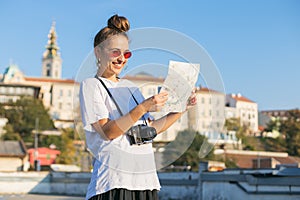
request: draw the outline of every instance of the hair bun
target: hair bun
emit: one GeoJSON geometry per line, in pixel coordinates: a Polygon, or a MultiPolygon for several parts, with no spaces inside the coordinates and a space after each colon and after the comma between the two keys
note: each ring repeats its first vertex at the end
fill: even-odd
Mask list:
{"type": "Polygon", "coordinates": [[[107,27],[115,30],[119,32],[126,32],[130,29],[130,25],[128,20],[126,20],[128,19],[122,16],[118,16],[117,14],[109,18],[107,23],[107,27]]]}

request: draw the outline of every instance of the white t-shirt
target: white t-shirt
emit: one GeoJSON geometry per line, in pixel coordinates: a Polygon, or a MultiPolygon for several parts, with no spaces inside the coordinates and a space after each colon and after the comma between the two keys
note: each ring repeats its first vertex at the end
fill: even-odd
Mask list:
{"type": "MultiPolygon", "coordinates": [[[[100,134],[95,131],[91,125],[101,119],[108,118],[113,121],[121,116],[114,103],[101,83],[95,78],[88,78],[81,83],[80,92],[80,100],[82,119],[86,136],[87,147],[94,157],[93,167],[93,171],[90,184],[89,183],[86,199],[88,199],[96,194],[100,194],[115,188],[124,188],[130,190],[147,190],[160,189],[160,184],[157,176],[152,143],[140,145],[130,145],[129,141],[126,135],[122,135],[112,140],[106,140],[102,138],[100,134]]],[[[138,88],[128,81],[120,79],[119,82],[113,82],[105,78],[101,78],[111,93],[120,108],[124,116],[137,105],[132,96],[133,95],[140,104],[144,98],[138,88]]],[[[143,119],[152,118],[147,112],[143,119]]],[[[136,124],[142,124],[144,120],[140,119],[136,124]]]]}

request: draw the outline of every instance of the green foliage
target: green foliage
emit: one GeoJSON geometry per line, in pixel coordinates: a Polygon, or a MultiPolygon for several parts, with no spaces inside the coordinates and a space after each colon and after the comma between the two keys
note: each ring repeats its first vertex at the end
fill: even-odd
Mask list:
{"type": "MultiPolygon", "coordinates": [[[[45,109],[41,100],[30,98],[32,97],[25,97],[25,96],[14,102],[10,102],[6,107],[5,112],[5,116],[8,120],[8,122],[12,127],[12,131],[6,134],[12,134],[19,133],[25,142],[32,142],[33,139],[32,132],[35,128],[36,123],[36,119],[39,119],[38,129],[40,130],[53,129],[54,127],[53,123],[48,113],[48,110],[45,109]]],[[[9,137],[11,136],[6,136],[9,137]]]]}
{"type": "Polygon", "coordinates": [[[202,161],[206,160],[213,159],[213,146],[208,143],[206,138],[203,136],[192,130],[185,130],[179,132],[175,140],[166,146],[163,155],[163,160],[165,161],[176,160],[173,164],[173,165],[178,166],[184,166],[189,165],[193,171],[197,171],[198,169],[199,162],[202,161]],[[205,150],[207,150],[208,155],[205,156],[205,158],[200,158],[199,154],[201,147],[204,144],[208,145],[205,150]]]}
{"type": "Polygon", "coordinates": [[[261,143],[264,144],[264,151],[282,152],[287,152],[286,143],[285,139],[281,136],[277,138],[270,138],[264,137],[260,138],[261,143]]]}
{"type": "Polygon", "coordinates": [[[72,164],[76,163],[78,158],[76,154],[77,154],[77,152],[76,148],[73,143],[74,139],[74,135],[75,133],[73,129],[63,129],[62,134],[60,137],[61,142],[59,143],[57,143],[58,150],[62,151],[61,152],[61,154],[57,157],[56,162],[62,164],[72,164]]]}
{"type": "Polygon", "coordinates": [[[286,120],[281,120],[280,125],[280,132],[285,136],[286,146],[287,150],[290,155],[299,156],[300,156],[300,110],[296,109],[294,110],[292,110],[288,111],[288,116],[286,120]]]}
{"type": "Polygon", "coordinates": [[[5,112],[4,105],[0,104],[0,117],[5,117],[5,112]]]}
{"type": "Polygon", "coordinates": [[[11,124],[6,124],[6,126],[4,128],[5,134],[2,135],[1,139],[4,140],[19,140],[17,141],[21,140],[21,138],[19,134],[14,132],[13,128],[11,124]]]}
{"type": "Polygon", "coordinates": [[[226,119],[225,124],[225,126],[229,132],[231,130],[238,132],[241,128],[240,123],[240,119],[238,118],[228,118],[230,119],[226,119]]]}
{"type": "Polygon", "coordinates": [[[278,118],[269,122],[267,125],[266,131],[278,131],[282,134],[280,136],[274,139],[275,138],[262,138],[261,140],[265,145],[266,150],[269,151],[281,151],[288,152],[290,155],[295,156],[300,156],[300,112],[299,108],[294,110],[288,110],[286,118],[278,118]]]}
{"type": "MultiPolygon", "coordinates": [[[[38,131],[54,129],[54,124],[50,117],[41,100],[35,99],[28,97],[22,97],[21,99],[15,102],[10,102],[4,106],[0,104],[0,116],[8,118],[8,123],[5,127],[6,134],[3,135],[1,139],[6,140],[18,140],[23,139],[25,143],[32,145],[34,144],[34,136],[32,132],[36,127],[36,119],[38,119],[38,131]]],[[[74,129],[61,129],[61,135],[46,135],[38,134],[38,147],[50,147],[50,145],[55,145],[57,150],[61,151],[61,154],[57,158],[56,163],[65,164],[82,164],[83,160],[82,159],[83,157],[87,157],[88,153],[74,145],[74,140],[78,139],[78,134],[74,132],[74,129]]]]}
{"type": "Polygon", "coordinates": [[[225,164],[226,168],[238,168],[238,165],[237,165],[235,160],[230,159],[226,158],[225,160],[225,164]]]}
{"type": "Polygon", "coordinates": [[[236,131],[236,137],[242,140],[243,148],[245,150],[258,150],[256,147],[258,146],[252,140],[248,135],[247,137],[248,127],[244,125],[244,126],[241,125],[240,120],[239,118],[228,118],[230,119],[226,119],[225,123],[225,127],[226,127],[228,131],[236,131]]]}

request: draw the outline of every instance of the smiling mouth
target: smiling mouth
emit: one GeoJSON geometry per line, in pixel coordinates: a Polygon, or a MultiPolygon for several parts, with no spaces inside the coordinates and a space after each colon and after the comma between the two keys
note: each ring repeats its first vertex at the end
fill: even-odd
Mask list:
{"type": "Polygon", "coordinates": [[[113,65],[119,68],[123,66],[123,62],[112,62],[113,65]]]}

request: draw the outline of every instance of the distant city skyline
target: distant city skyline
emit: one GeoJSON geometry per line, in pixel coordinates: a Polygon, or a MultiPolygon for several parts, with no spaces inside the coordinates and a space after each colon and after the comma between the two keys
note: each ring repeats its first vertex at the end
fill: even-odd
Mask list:
{"type": "MultiPolygon", "coordinates": [[[[300,2],[296,0],[252,1],[246,2],[231,0],[225,2],[211,1],[196,1],[192,3],[179,1],[162,1],[141,2],[136,0],[122,1],[100,1],[92,0],[87,3],[76,1],[45,1],[41,2],[30,0],[19,1],[13,0],[1,0],[0,5],[0,24],[2,25],[0,41],[0,74],[4,73],[5,68],[11,63],[16,64],[26,76],[41,76],[42,70],[42,55],[48,40],[47,36],[53,21],[55,21],[59,47],[63,62],[62,77],[67,78],[75,78],[82,63],[93,49],[93,36],[105,25],[108,18],[114,14],[125,15],[130,21],[132,29],[148,27],[157,27],[176,31],[189,37],[203,47],[208,53],[218,69],[223,81],[226,93],[240,93],[258,104],[259,110],[288,109],[300,108],[300,94],[296,91],[300,83],[300,12],[300,2]]],[[[147,64],[154,63],[164,66],[168,65],[169,60],[163,52],[155,52],[158,56],[151,58],[147,57],[140,60],[134,53],[131,63],[137,62],[147,64]]]]}

